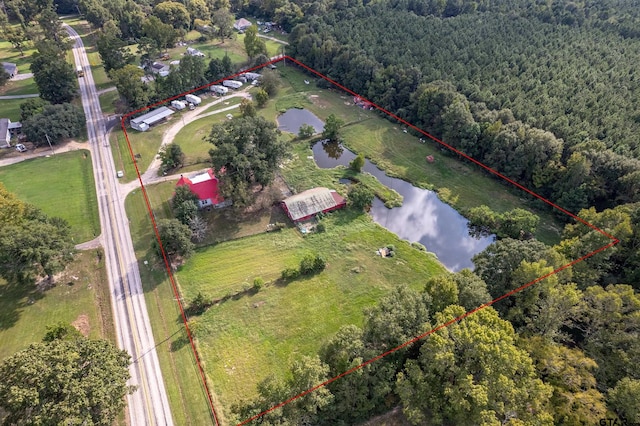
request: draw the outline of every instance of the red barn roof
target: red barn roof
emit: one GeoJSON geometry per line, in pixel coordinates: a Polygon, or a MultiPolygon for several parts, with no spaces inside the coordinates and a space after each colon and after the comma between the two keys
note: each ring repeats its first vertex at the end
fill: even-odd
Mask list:
{"type": "Polygon", "coordinates": [[[208,169],[207,172],[199,174],[190,178],[183,176],[177,182],[176,186],[188,185],[192,191],[196,194],[203,205],[211,204],[212,206],[223,202],[224,200],[218,191],[218,179],[214,174],[212,169],[208,169]]]}

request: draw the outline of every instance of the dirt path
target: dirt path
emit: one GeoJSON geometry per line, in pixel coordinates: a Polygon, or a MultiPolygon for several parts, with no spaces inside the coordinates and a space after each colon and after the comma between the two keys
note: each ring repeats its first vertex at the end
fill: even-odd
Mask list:
{"type": "Polygon", "coordinates": [[[59,153],[82,149],[89,149],[89,144],[77,142],[72,140],[61,145],[57,145],[53,147],[54,152],[47,146],[42,146],[24,153],[17,152],[14,148],[6,148],[12,151],[7,154],[6,158],[0,159],[0,167],[21,162],[22,161],[34,158],[42,157],[59,153]]]}
{"type": "Polygon", "coordinates": [[[78,250],[84,250],[95,249],[102,246],[102,235],[100,235],[92,240],[79,244],[75,245],[75,249],[78,250]]]}
{"type": "MultiPolygon", "coordinates": [[[[218,105],[235,97],[242,97],[247,99],[251,99],[251,94],[241,91],[221,98],[202,107],[196,108],[195,110],[184,113],[181,120],[176,120],[176,122],[164,132],[160,149],[170,143],[172,143],[178,132],[188,124],[196,120],[216,114],[234,109],[239,107],[239,105],[234,105],[204,113],[209,109],[214,106],[218,105]]],[[[161,182],[163,177],[158,177],[161,164],[161,160],[156,156],[146,171],[142,175],[142,180],[145,184],[161,182]]],[[[139,180],[123,184],[123,193],[127,193],[139,186],[139,180]]]]}

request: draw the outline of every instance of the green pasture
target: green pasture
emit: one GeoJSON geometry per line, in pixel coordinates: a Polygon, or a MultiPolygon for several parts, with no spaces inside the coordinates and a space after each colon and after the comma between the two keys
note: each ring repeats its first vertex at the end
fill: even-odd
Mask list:
{"type": "Polygon", "coordinates": [[[75,243],[81,243],[92,239],[100,234],[100,227],[96,194],[91,158],[88,150],[77,150],[28,160],[0,168],[0,180],[7,188],[21,199],[36,206],[49,215],[63,218],[70,224],[75,243]]]}
{"type": "Polygon", "coordinates": [[[57,285],[46,290],[27,285],[9,284],[0,278],[0,360],[26,347],[32,343],[41,341],[46,331],[47,326],[60,322],[71,323],[86,315],[85,330],[90,338],[105,338],[115,342],[115,331],[113,327],[108,285],[104,263],[104,255],[98,256],[102,251],[91,250],[78,253],[75,259],[60,276],[56,276],[57,285]]]}

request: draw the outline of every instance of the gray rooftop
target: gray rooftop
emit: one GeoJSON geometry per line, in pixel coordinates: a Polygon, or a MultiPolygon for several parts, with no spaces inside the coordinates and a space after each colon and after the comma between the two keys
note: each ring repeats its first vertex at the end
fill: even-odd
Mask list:
{"type": "Polygon", "coordinates": [[[165,106],[163,106],[131,120],[132,123],[145,123],[151,125],[162,120],[163,119],[175,113],[174,111],[165,106]]]}

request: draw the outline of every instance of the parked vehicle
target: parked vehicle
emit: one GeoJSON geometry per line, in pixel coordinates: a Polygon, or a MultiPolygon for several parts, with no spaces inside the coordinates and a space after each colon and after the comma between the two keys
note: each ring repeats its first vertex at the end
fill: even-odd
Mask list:
{"type": "Polygon", "coordinates": [[[229,88],[221,85],[214,85],[210,87],[210,89],[211,91],[219,95],[227,95],[229,88]]]}
{"type": "Polygon", "coordinates": [[[18,143],[20,144],[16,144],[15,149],[19,152],[26,152],[27,150],[27,149],[24,144],[18,143]]]}
{"type": "Polygon", "coordinates": [[[185,99],[186,101],[195,105],[199,105],[202,101],[203,100],[199,97],[195,95],[191,94],[187,94],[185,97],[185,99]]]}
{"type": "Polygon", "coordinates": [[[233,80],[225,80],[223,83],[224,86],[229,87],[235,89],[242,87],[243,83],[239,81],[233,80]]]}
{"type": "Polygon", "coordinates": [[[171,106],[175,109],[178,110],[182,110],[186,108],[186,103],[182,101],[179,100],[175,100],[171,102],[171,106]]]}

